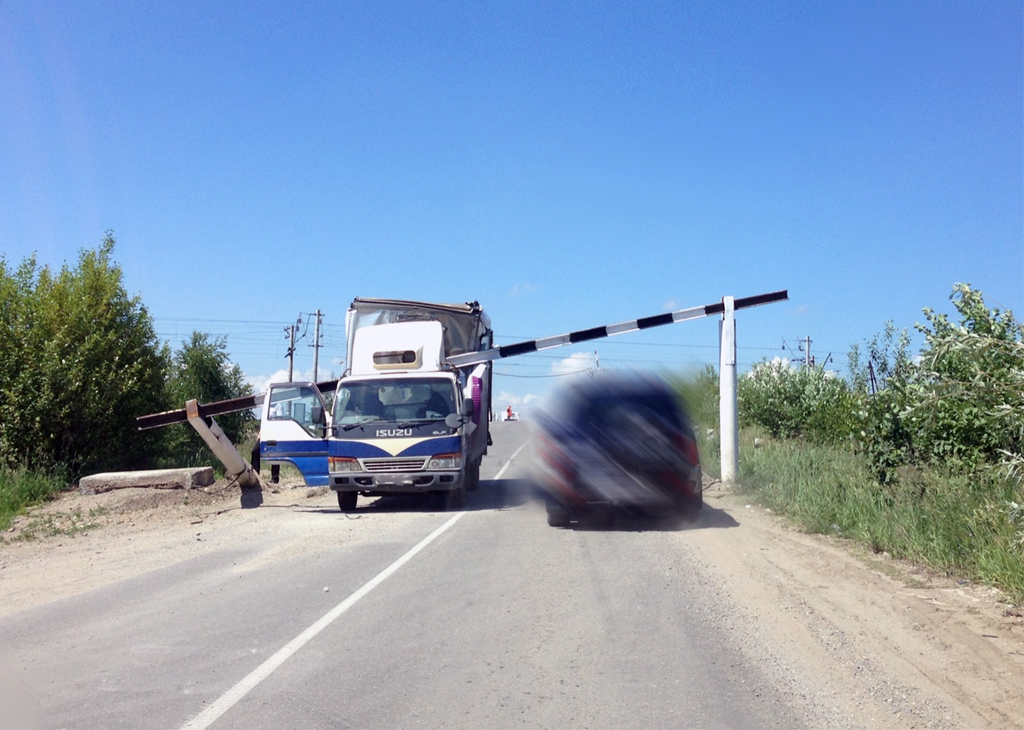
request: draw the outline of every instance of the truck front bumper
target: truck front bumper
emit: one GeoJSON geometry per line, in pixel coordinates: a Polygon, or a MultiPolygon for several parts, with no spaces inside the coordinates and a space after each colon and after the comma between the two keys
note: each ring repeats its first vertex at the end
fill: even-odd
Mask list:
{"type": "Polygon", "coordinates": [[[350,473],[342,475],[330,474],[329,485],[334,492],[357,492],[370,496],[380,494],[409,493],[422,493],[458,490],[462,485],[464,478],[462,472],[430,472],[386,473],[350,473]]]}

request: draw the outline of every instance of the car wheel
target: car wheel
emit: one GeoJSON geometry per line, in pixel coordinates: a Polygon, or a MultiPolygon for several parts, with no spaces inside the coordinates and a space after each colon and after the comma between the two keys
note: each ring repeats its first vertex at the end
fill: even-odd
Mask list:
{"type": "Polygon", "coordinates": [[[677,500],[677,512],[682,519],[687,522],[696,522],[699,518],[703,502],[701,493],[696,495],[688,495],[677,500]]]}
{"type": "Polygon", "coordinates": [[[444,507],[449,511],[454,511],[463,509],[465,505],[467,488],[465,482],[460,487],[454,490],[444,493],[444,507]]]}
{"type": "Polygon", "coordinates": [[[589,523],[595,527],[603,529],[608,529],[614,526],[617,512],[616,508],[608,504],[599,504],[593,506],[590,511],[588,517],[589,523]]]}
{"type": "Polygon", "coordinates": [[[358,492],[347,492],[339,491],[337,493],[339,508],[342,512],[350,512],[355,510],[358,497],[358,492]]]}
{"type": "Polygon", "coordinates": [[[570,515],[569,511],[557,505],[548,505],[547,510],[547,521],[549,526],[556,527],[568,527],[570,523],[570,515]]]}

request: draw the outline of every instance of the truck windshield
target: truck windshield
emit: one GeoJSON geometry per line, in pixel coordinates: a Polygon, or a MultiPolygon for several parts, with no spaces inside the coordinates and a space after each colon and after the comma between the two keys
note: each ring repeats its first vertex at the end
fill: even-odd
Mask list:
{"type": "Polygon", "coordinates": [[[442,420],[450,414],[455,412],[453,383],[447,380],[410,378],[399,381],[393,380],[369,381],[345,384],[337,390],[334,424],[342,426],[356,425],[373,421],[396,422],[409,422],[442,420]]]}

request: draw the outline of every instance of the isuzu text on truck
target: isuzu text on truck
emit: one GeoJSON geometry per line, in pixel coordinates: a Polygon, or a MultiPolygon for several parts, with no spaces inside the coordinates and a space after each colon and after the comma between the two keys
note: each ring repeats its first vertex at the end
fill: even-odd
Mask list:
{"type": "Polygon", "coordinates": [[[477,302],[455,305],[393,300],[356,298],[348,311],[346,326],[348,338],[346,370],[336,386],[331,410],[315,383],[300,382],[272,384],[262,405],[260,463],[288,463],[299,469],[308,485],[328,486],[337,493],[339,506],[345,512],[355,508],[359,493],[368,496],[400,493],[442,496],[448,508],[462,507],[466,491],[477,488],[480,463],[488,447],[491,375],[490,361],[459,368],[448,358],[491,349],[493,335],[488,317],[477,302]]]}

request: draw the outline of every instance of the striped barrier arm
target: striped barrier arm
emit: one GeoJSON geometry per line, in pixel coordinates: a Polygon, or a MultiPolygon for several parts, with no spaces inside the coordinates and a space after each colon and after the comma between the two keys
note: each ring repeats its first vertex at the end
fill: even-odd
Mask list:
{"type": "MultiPolygon", "coordinates": [[[[526,341],[498,347],[483,351],[446,357],[447,362],[458,367],[462,367],[592,340],[723,313],[725,304],[718,302],[713,304],[704,305],[629,321],[582,330],[555,336],[526,341]]],[[[788,290],[773,292],[734,300],[734,310],[758,306],[788,299],[788,290]]]]}

